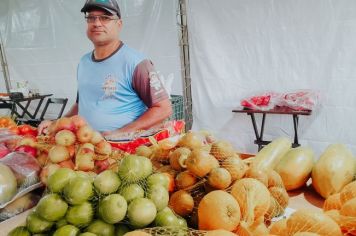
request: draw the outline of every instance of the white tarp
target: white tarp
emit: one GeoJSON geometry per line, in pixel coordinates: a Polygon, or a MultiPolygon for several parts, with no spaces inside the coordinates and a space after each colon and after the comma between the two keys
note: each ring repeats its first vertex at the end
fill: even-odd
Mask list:
{"type": "MultiPolygon", "coordinates": [[[[319,154],[328,144],[339,142],[346,144],[356,153],[356,127],[353,123],[356,112],[356,69],[355,65],[356,57],[356,2],[351,0],[219,0],[188,0],[188,14],[194,118],[194,129],[208,129],[216,133],[218,137],[232,141],[235,146],[246,152],[256,152],[257,147],[253,143],[254,135],[249,117],[244,114],[234,114],[230,111],[239,105],[241,98],[254,92],[269,90],[284,92],[296,89],[317,89],[322,93],[321,108],[310,117],[300,117],[299,131],[300,141],[303,145],[309,145],[319,154]]],[[[83,17],[79,12],[85,0],[0,0],[0,31],[5,42],[7,56],[12,80],[28,80],[31,88],[38,88],[40,92],[53,93],[58,97],[69,97],[72,104],[76,91],[76,66],[81,56],[92,48],[85,35],[85,23],[83,17]]],[[[166,78],[171,72],[175,76],[173,93],[181,93],[181,80],[176,19],[178,0],[119,0],[123,14],[124,28],[122,35],[123,40],[131,46],[146,53],[155,63],[157,68],[166,78]]],[[[270,139],[282,135],[293,136],[292,117],[275,115],[266,117],[265,138],[270,139]]]]}
{"type": "MultiPolygon", "coordinates": [[[[67,110],[75,100],[77,87],[76,80],[76,69],[81,56],[93,49],[92,45],[85,35],[86,25],[84,17],[80,10],[84,4],[85,0],[0,0],[0,31],[4,42],[10,73],[11,81],[29,81],[29,88],[39,89],[40,93],[53,93],[55,97],[66,97],[70,99],[67,110]]],[[[165,78],[174,77],[172,94],[182,94],[180,55],[178,37],[177,17],[178,1],[152,0],[119,0],[123,21],[123,29],[121,37],[126,44],[146,54],[154,63],[156,68],[165,78]]],[[[0,92],[5,92],[2,72],[0,73],[1,87],[0,92]]]]}
{"type": "MultiPolygon", "coordinates": [[[[356,1],[348,0],[238,0],[188,0],[188,19],[190,47],[194,129],[206,129],[214,131],[217,136],[231,141],[243,151],[256,152],[258,147],[253,144],[254,135],[250,118],[244,114],[234,114],[230,111],[239,105],[241,98],[254,92],[269,90],[284,92],[297,89],[310,89],[319,90],[322,96],[320,109],[310,117],[299,117],[299,136],[301,144],[310,146],[319,154],[328,144],[338,142],[346,144],[356,155],[356,126],[354,122],[356,115],[356,10],[356,1]]],[[[292,116],[274,116],[266,117],[265,138],[269,139],[284,135],[293,137],[292,116]]]]}

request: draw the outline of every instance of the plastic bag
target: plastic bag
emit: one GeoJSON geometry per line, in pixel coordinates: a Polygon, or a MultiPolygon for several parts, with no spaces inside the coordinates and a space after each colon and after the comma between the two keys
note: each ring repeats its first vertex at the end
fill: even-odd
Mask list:
{"type": "Polygon", "coordinates": [[[241,106],[251,109],[265,111],[273,109],[277,106],[282,107],[286,107],[290,108],[294,110],[314,110],[319,103],[320,93],[316,91],[308,90],[296,90],[296,91],[285,93],[279,93],[271,91],[267,92],[262,92],[253,96],[248,97],[241,100],[241,106]]]}
{"type": "Polygon", "coordinates": [[[184,132],[185,122],[183,121],[168,121],[160,127],[148,130],[139,131],[130,133],[125,133],[118,136],[107,136],[105,137],[112,146],[113,147],[129,153],[134,153],[137,147],[144,145],[150,145],[151,143],[149,137],[153,137],[157,141],[178,135],[184,132]]]}
{"type": "Polygon", "coordinates": [[[26,153],[20,152],[12,152],[7,154],[4,158],[0,159],[0,163],[5,165],[11,169],[16,178],[17,185],[17,189],[16,193],[11,200],[0,205],[0,209],[6,206],[18,198],[31,191],[41,186],[40,180],[39,178],[40,166],[36,159],[26,153]]]}
{"type": "Polygon", "coordinates": [[[259,94],[256,94],[252,96],[242,99],[240,105],[246,108],[257,110],[261,110],[264,111],[272,109],[279,103],[281,98],[281,94],[271,91],[269,92],[263,92],[259,94]]]}
{"type": "Polygon", "coordinates": [[[16,146],[19,139],[22,137],[14,133],[7,128],[0,128],[0,158],[4,157],[6,155],[10,152],[14,150],[16,146]]]}
{"type": "Polygon", "coordinates": [[[283,94],[281,102],[279,105],[288,107],[294,110],[314,110],[319,103],[320,93],[316,91],[308,90],[298,90],[300,91],[296,91],[283,94]]]}

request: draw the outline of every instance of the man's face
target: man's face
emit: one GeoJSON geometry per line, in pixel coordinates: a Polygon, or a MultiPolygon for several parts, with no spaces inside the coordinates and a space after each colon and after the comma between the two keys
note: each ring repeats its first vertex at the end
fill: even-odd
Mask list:
{"type": "Polygon", "coordinates": [[[117,15],[109,15],[106,11],[100,10],[94,10],[87,13],[86,17],[87,21],[87,34],[88,38],[92,41],[94,45],[98,45],[99,46],[107,44],[113,41],[113,40],[117,40],[119,36],[119,32],[121,31],[122,23],[121,19],[119,19],[117,15]]]}

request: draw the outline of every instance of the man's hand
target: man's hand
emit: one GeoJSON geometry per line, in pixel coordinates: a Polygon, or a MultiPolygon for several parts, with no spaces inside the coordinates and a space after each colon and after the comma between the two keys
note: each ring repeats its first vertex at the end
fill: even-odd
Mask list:
{"type": "Polygon", "coordinates": [[[38,127],[38,132],[39,136],[41,134],[47,134],[48,132],[47,128],[51,125],[53,121],[47,120],[45,120],[41,122],[38,127]]]}

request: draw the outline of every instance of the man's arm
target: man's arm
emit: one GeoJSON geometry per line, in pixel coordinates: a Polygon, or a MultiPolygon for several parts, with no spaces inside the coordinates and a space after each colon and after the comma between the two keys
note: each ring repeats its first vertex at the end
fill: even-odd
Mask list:
{"type": "Polygon", "coordinates": [[[117,134],[129,132],[133,132],[137,130],[143,130],[151,128],[154,126],[159,124],[167,118],[172,114],[172,110],[171,103],[169,99],[166,99],[155,104],[151,107],[146,110],[139,118],[123,127],[113,131],[102,132],[104,133],[101,133],[105,136],[111,136],[117,134]]]}
{"type": "MultiPolygon", "coordinates": [[[[38,134],[47,133],[47,128],[50,126],[53,121],[49,120],[44,120],[39,124],[38,129],[38,134]]],[[[74,103],[76,104],[73,104],[69,111],[63,116],[67,117],[70,117],[78,114],[78,103],[74,103]]]]}
{"type": "Polygon", "coordinates": [[[70,117],[78,114],[78,103],[74,103],[70,109],[64,116],[65,117],[70,117]]]}

